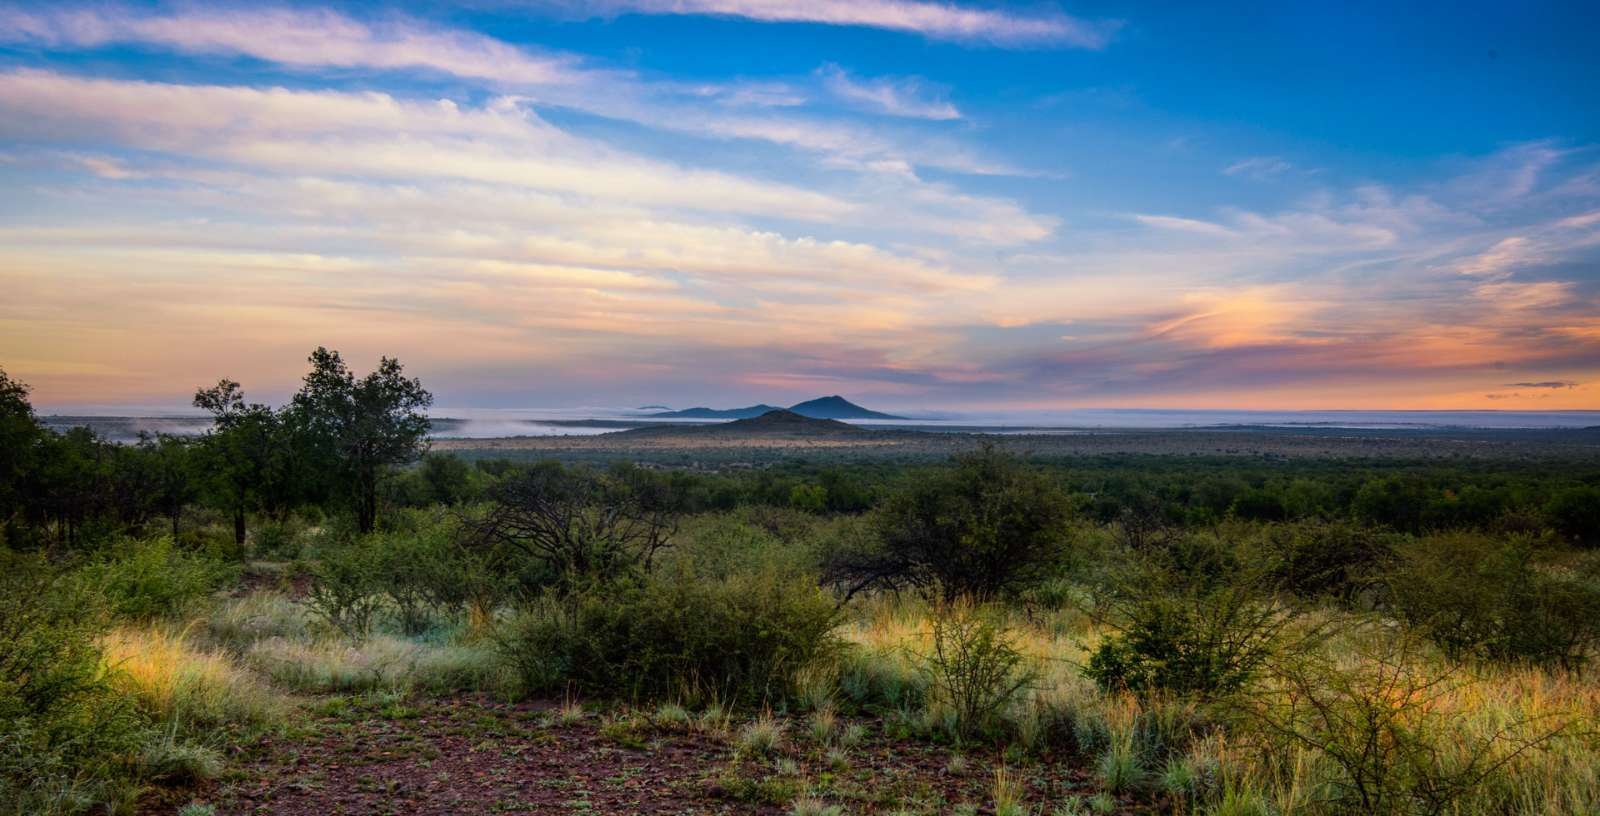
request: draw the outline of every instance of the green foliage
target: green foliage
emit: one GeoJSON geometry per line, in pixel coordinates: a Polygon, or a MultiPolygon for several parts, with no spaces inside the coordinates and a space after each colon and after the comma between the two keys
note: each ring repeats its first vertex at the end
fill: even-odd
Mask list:
{"type": "Polygon", "coordinates": [[[1528,536],[1492,537],[1474,533],[1454,533],[1416,539],[1401,550],[1400,562],[1389,576],[1389,599],[1398,615],[1454,657],[1474,656],[1494,660],[1519,661],[1572,668],[1581,665],[1600,642],[1600,581],[1541,561],[1541,552],[1528,536]]]}
{"type": "Polygon", "coordinates": [[[1327,522],[1309,521],[1268,527],[1263,544],[1268,550],[1264,557],[1275,560],[1273,575],[1284,589],[1303,598],[1330,597],[1348,604],[1380,580],[1382,571],[1392,562],[1395,536],[1376,529],[1337,521],[1327,522]]]}
{"type": "Polygon", "coordinates": [[[482,493],[480,473],[458,457],[446,454],[429,454],[423,457],[418,472],[421,481],[427,488],[427,503],[453,506],[478,497],[482,493]]]}
{"type": "Polygon", "coordinates": [[[494,568],[514,576],[527,596],[534,596],[548,589],[563,595],[621,582],[639,580],[648,573],[658,552],[668,546],[675,519],[650,484],[643,489],[624,475],[581,469],[567,469],[549,462],[507,478],[495,487],[493,507],[467,531],[463,543],[494,568]]]}
{"type": "Polygon", "coordinates": [[[1572,541],[1588,547],[1600,546],[1600,487],[1588,486],[1576,486],[1567,488],[1555,494],[1550,500],[1545,509],[1546,516],[1558,533],[1572,541]]]}
{"type": "Polygon", "coordinates": [[[1355,641],[1356,660],[1344,666],[1330,655],[1306,655],[1272,664],[1273,692],[1241,697],[1233,703],[1269,740],[1268,744],[1282,762],[1297,751],[1310,750],[1336,769],[1328,797],[1336,812],[1371,814],[1439,814],[1465,812],[1506,812],[1500,809],[1480,810],[1463,807],[1464,800],[1502,789],[1506,769],[1517,757],[1550,741],[1565,729],[1565,723],[1509,722],[1487,735],[1462,727],[1460,713],[1440,709],[1438,703],[1465,683],[1453,670],[1430,668],[1410,641],[1387,633],[1371,633],[1355,641]]]}
{"type": "Polygon", "coordinates": [[[828,567],[834,578],[851,586],[851,593],[869,587],[913,587],[935,594],[947,602],[960,598],[988,599],[1027,588],[1059,566],[1063,557],[1070,501],[1053,479],[992,446],[956,458],[952,466],[921,474],[903,489],[889,496],[879,508],[875,524],[881,545],[862,551],[839,553],[828,567]]]}
{"type": "Polygon", "coordinates": [[[923,657],[932,701],[947,708],[959,737],[973,737],[994,731],[1004,713],[1032,683],[1034,676],[1023,655],[1016,647],[1006,630],[1004,621],[993,612],[965,604],[956,604],[940,608],[932,618],[932,651],[923,657]]]}
{"type": "Polygon", "coordinates": [[[364,639],[371,631],[373,623],[382,605],[382,588],[378,579],[380,554],[370,538],[359,537],[327,547],[311,568],[313,579],[304,601],[314,615],[353,638],[364,639]]]}
{"type": "Polygon", "coordinates": [[[192,402],[213,415],[214,427],[199,442],[193,462],[202,495],[213,506],[231,516],[236,544],[242,547],[246,540],[248,514],[259,511],[281,518],[306,497],[315,481],[294,416],[262,404],[246,403],[239,383],[224,379],[212,388],[197,391],[192,402]]]}
{"type": "Polygon", "coordinates": [[[410,523],[399,529],[372,534],[362,547],[372,555],[366,567],[370,572],[371,588],[387,597],[403,632],[409,635],[418,635],[426,631],[436,617],[460,612],[469,603],[499,596],[501,582],[488,567],[481,563],[476,552],[458,546],[459,531],[453,517],[438,513],[428,514],[417,512],[407,517],[410,523]]]}
{"type": "Polygon", "coordinates": [[[339,488],[351,498],[359,532],[370,533],[376,525],[380,483],[392,467],[415,461],[424,449],[430,425],[424,411],[432,402],[432,396],[417,379],[405,379],[400,361],[384,356],[376,370],[359,379],[350,371],[338,352],[319,347],[310,355],[311,371],[306,375],[302,389],[294,396],[290,410],[301,425],[307,444],[315,451],[314,456],[337,471],[339,488]]]}
{"type": "Polygon", "coordinates": [[[788,506],[798,510],[815,513],[824,511],[827,507],[827,489],[820,485],[801,484],[791,488],[788,506]]]}
{"type": "Polygon", "coordinates": [[[1391,475],[1367,480],[1357,491],[1351,503],[1351,516],[1360,521],[1387,526],[1400,531],[1415,532],[1421,528],[1423,512],[1427,500],[1421,484],[1411,479],[1391,475]]]}
{"type": "Polygon", "coordinates": [[[1105,690],[1165,691],[1209,697],[1231,693],[1243,687],[1260,667],[1286,647],[1284,636],[1298,613],[1275,597],[1274,564],[1258,557],[1247,562],[1233,543],[1212,536],[1192,535],[1179,538],[1158,551],[1140,556],[1115,585],[1110,603],[1113,614],[1105,621],[1121,631],[1104,639],[1090,659],[1084,673],[1105,690]]]}
{"type": "Polygon", "coordinates": [[[167,536],[143,540],[126,540],[110,545],[80,571],[78,577],[84,596],[97,594],[105,599],[110,612],[121,618],[137,620],[178,617],[194,610],[197,603],[220,587],[234,573],[229,567],[212,558],[180,549],[167,536]]]}
{"type": "Polygon", "coordinates": [[[4,536],[0,541],[14,537],[14,523],[27,494],[25,479],[37,468],[46,432],[38,423],[28,399],[28,386],[11,378],[0,368],[0,531],[4,536]]]}
{"type": "Polygon", "coordinates": [[[131,784],[132,771],[127,759],[145,737],[145,730],[128,699],[116,692],[101,669],[93,614],[87,614],[71,583],[60,579],[38,560],[0,551],[0,814],[52,814],[81,812],[113,795],[119,786],[131,784]]]}
{"type": "Polygon", "coordinates": [[[619,585],[609,590],[580,593],[561,602],[548,601],[529,610],[508,626],[500,641],[503,655],[519,669],[529,691],[555,691],[571,687],[587,693],[614,694],[637,699],[716,699],[754,703],[782,701],[792,692],[796,671],[834,652],[839,647],[833,631],[838,620],[834,603],[807,578],[770,572],[736,575],[720,579],[697,578],[682,572],[655,576],[637,585],[619,585]]]}

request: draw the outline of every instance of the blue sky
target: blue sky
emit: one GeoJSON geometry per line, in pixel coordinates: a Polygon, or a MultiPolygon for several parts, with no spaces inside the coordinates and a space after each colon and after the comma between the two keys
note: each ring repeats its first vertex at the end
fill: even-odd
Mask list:
{"type": "Polygon", "coordinates": [[[195,386],[228,375],[269,400],[292,391],[309,348],[328,344],[360,363],[396,355],[452,406],[779,402],[834,392],[885,407],[1600,408],[1600,150],[1593,4],[1340,4],[928,3],[915,0],[605,0],[481,0],[411,4],[4,3],[0,4],[0,278],[0,367],[33,385],[40,405],[181,405],[195,386]]]}

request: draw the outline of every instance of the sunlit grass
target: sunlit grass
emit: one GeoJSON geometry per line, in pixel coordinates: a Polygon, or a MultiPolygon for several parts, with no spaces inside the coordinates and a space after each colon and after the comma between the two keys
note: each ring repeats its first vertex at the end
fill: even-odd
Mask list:
{"type": "Polygon", "coordinates": [[[283,697],[224,653],[202,649],[194,644],[186,632],[157,627],[115,629],[101,639],[103,661],[115,684],[134,697],[139,707],[159,722],[178,722],[188,726],[206,726],[232,723],[265,724],[281,720],[288,707],[283,697]]]}
{"type": "Polygon", "coordinates": [[[417,690],[442,693],[456,691],[504,691],[513,680],[491,648],[482,645],[454,644],[425,644],[390,635],[375,635],[357,642],[334,634],[306,640],[275,637],[254,643],[246,652],[247,661],[278,685],[298,692],[317,693],[417,690]]]}
{"type": "MultiPolygon", "coordinates": [[[[1009,617],[1013,644],[1033,662],[1035,685],[1008,716],[1013,742],[1031,750],[1066,731],[1107,792],[1157,791],[1202,813],[1331,813],[1350,806],[1337,798],[1344,785],[1339,767],[1315,748],[1268,734],[1187,700],[1103,693],[1080,672],[1104,633],[1079,612],[1069,611],[1009,617]]],[[[1473,760],[1496,768],[1454,805],[1461,814],[1593,814],[1600,811],[1600,684],[1593,676],[1527,667],[1475,666],[1458,669],[1459,676],[1416,709],[1417,722],[1407,724],[1428,738],[1441,768],[1465,767],[1473,760]],[[1551,734],[1532,749],[1517,751],[1518,746],[1551,734]]],[[[937,712],[926,711],[926,681],[919,658],[929,652],[932,627],[927,606],[913,600],[877,599],[858,604],[841,634],[853,647],[841,666],[838,685],[848,700],[889,710],[920,711],[925,731],[937,728],[937,712]]],[[[1371,672],[1350,637],[1337,637],[1325,644],[1341,672],[1371,672]]],[[[1414,672],[1444,674],[1450,667],[1444,656],[1426,650],[1414,672]]],[[[1271,684],[1262,683],[1252,693],[1272,694],[1271,684]]]]}

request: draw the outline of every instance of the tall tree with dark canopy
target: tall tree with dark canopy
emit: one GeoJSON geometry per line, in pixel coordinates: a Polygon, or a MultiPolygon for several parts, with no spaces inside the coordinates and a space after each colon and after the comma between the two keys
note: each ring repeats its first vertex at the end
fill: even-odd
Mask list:
{"type": "Polygon", "coordinates": [[[390,468],[416,461],[425,450],[430,423],[423,410],[432,404],[432,396],[416,378],[405,379],[400,361],[384,356],[377,369],[358,380],[337,352],[319,346],[309,357],[312,368],[290,406],[316,446],[335,468],[354,505],[359,530],[364,533],[375,529],[378,507],[379,482],[390,468]]]}
{"type": "Polygon", "coordinates": [[[0,527],[6,541],[12,538],[16,514],[22,509],[25,492],[23,480],[36,464],[45,432],[38,423],[28,398],[28,386],[11,378],[0,368],[0,527]]]}
{"type": "Polygon", "coordinates": [[[266,405],[246,402],[240,384],[224,379],[212,388],[197,390],[192,404],[213,414],[215,426],[201,441],[197,450],[196,472],[201,474],[204,493],[210,502],[232,516],[236,544],[244,545],[247,514],[253,510],[285,511],[291,504],[286,493],[300,488],[299,474],[292,466],[296,445],[281,415],[266,405]]]}

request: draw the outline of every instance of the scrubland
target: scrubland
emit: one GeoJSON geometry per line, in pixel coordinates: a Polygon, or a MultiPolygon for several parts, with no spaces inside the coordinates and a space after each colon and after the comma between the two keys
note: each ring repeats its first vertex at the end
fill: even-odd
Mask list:
{"type": "Polygon", "coordinates": [[[136,812],[505,812],[1038,813],[1593,813],[1600,804],[1600,685],[1591,662],[1600,632],[1600,558],[1556,530],[1530,531],[1514,512],[1477,527],[1408,530],[1351,518],[1242,519],[1238,509],[1202,523],[1128,512],[1103,521],[1054,474],[997,451],[980,451],[883,487],[861,512],[830,512],[794,491],[792,506],[680,512],[639,473],[550,466],[512,473],[478,500],[392,512],[371,535],[315,514],[264,522],[244,549],[231,546],[225,521],[200,514],[181,542],[159,534],[116,538],[77,558],[6,554],[1,801],[13,813],[136,812]]]}

